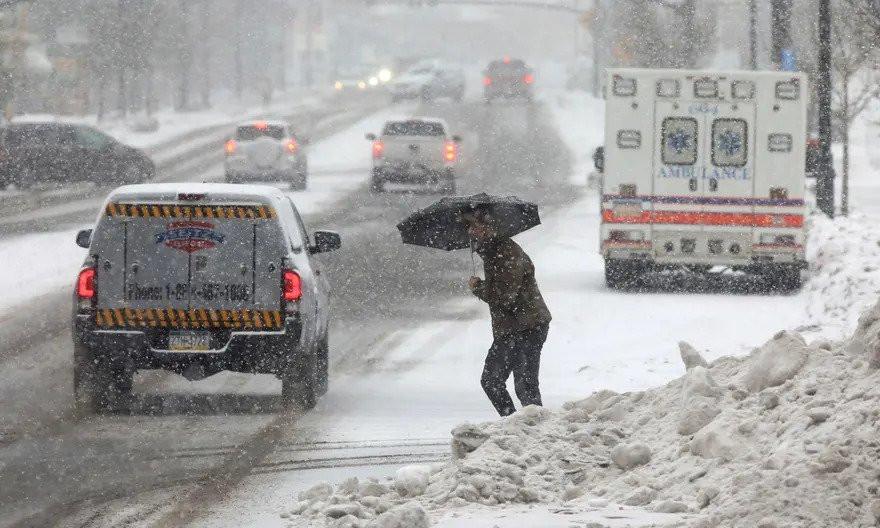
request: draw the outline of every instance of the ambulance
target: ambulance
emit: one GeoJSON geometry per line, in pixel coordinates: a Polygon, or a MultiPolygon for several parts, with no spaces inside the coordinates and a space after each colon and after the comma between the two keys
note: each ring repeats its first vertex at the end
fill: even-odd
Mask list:
{"type": "Polygon", "coordinates": [[[605,277],[609,288],[627,287],[637,283],[642,274],[656,270],[684,268],[699,272],[722,269],[739,270],[764,276],[770,289],[778,291],[799,290],[801,270],[805,267],[805,157],[808,87],[805,75],[796,72],[702,71],[631,69],[609,69],[607,73],[604,161],[601,195],[600,249],[605,261],[605,277]]]}

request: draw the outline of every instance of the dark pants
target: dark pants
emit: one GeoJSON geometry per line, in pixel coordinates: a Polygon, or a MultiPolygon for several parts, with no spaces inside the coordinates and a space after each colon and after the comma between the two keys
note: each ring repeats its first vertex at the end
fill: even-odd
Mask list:
{"type": "Polygon", "coordinates": [[[506,388],[506,382],[512,372],[514,377],[515,392],[522,406],[542,404],[538,381],[541,350],[546,339],[549,325],[545,324],[528,330],[497,337],[489,350],[481,380],[481,385],[498,413],[502,416],[510,415],[517,410],[506,388]]]}

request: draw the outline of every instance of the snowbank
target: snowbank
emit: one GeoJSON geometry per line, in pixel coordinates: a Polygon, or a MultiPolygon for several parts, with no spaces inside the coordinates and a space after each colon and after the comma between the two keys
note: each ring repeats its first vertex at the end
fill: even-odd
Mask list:
{"type": "Polygon", "coordinates": [[[809,220],[809,238],[807,248],[807,259],[810,264],[810,279],[805,285],[807,325],[819,330],[821,335],[833,339],[841,339],[855,329],[860,314],[880,298],[880,237],[875,228],[874,217],[857,214],[847,217],[838,217],[832,220],[820,214],[813,214],[809,220]]]}
{"type": "Polygon", "coordinates": [[[316,525],[356,527],[398,526],[382,519],[405,515],[418,520],[405,526],[423,526],[422,512],[436,516],[464,506],[543,503],[585,510],[617,504],[671,515],[677,525],[696,528],[731,527],[875,527],[880,513],[880,440],[876,439],[880,418],[880,376],[869,360],[880,350],[880,302],[862,316],[857,330],[845,343],[809,345],[797,334],[782,332],[744,358],[724,357],[704,367],[700,358],[686,354],[691,367],[684,376],[656,389],[620,394],[606,390],[567,404],[558,411],[533,406],[495,422],[461,425],[452,431],[450,463],[402,468],[393,483],[347,481],[335,487],[323,484],[303,493],[291,511],[281,515],[316,525]],[[699,407],[704,420],[683,431],[681,418],[699,407]]]}

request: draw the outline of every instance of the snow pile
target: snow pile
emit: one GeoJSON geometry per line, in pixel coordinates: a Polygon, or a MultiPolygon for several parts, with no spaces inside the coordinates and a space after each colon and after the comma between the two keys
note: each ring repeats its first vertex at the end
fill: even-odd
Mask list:
{"type": "Polygon", "coordinates": [[[852,332],[856,325],[858,314],[873,304],[880,294],[880,238],[871,219],[862,215],[830,219],[820,214],[814,214],[809,221],[809,238],[807,248],[807,259],[810,263],[810,279],[805,286],[808,324],[823,329],[823,335],[840,338],[852,332]]]}
{"type": "Polygon", "coordinates": [[[532,406],[497,422],[461,425],[452,431],[452,460],[445,464],[401,468],[391,485],[351,479],[335,487],[323,484],[303,493],[290,513],[282,514],[308,521],[310,526],[353,527],[427,526],[429,514],[469,504],[548,503],[586,510],[611,502],[679,516],[678,527],[871,527],[880,522],[880,437],[880,374],[869,364],[874,357],[880,363],[880,303],[862,316],[857,331],[847,342],[833,346],[825,342],[809,346],[798,334],[782,332],[744,358],[724,357],[708,365],[687,343],[680,350],[689,367],[684,376],[654,390],[619,394],[606,390],[566,405],[559,412],[532,406]]]}

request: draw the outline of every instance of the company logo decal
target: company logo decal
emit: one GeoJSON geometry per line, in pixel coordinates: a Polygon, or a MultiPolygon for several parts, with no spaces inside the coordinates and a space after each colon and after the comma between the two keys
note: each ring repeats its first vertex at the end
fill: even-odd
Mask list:
{"type": "Polygon", "coordinates": [[[224,242],[225,236],[215,231],[213,223],[198,221],[183,221],[170,223],[165,231],[155,235],[156,244],[164,244],[168,247],[189,253],[192,253],[206,249],[211,249],[224,242]]]}

